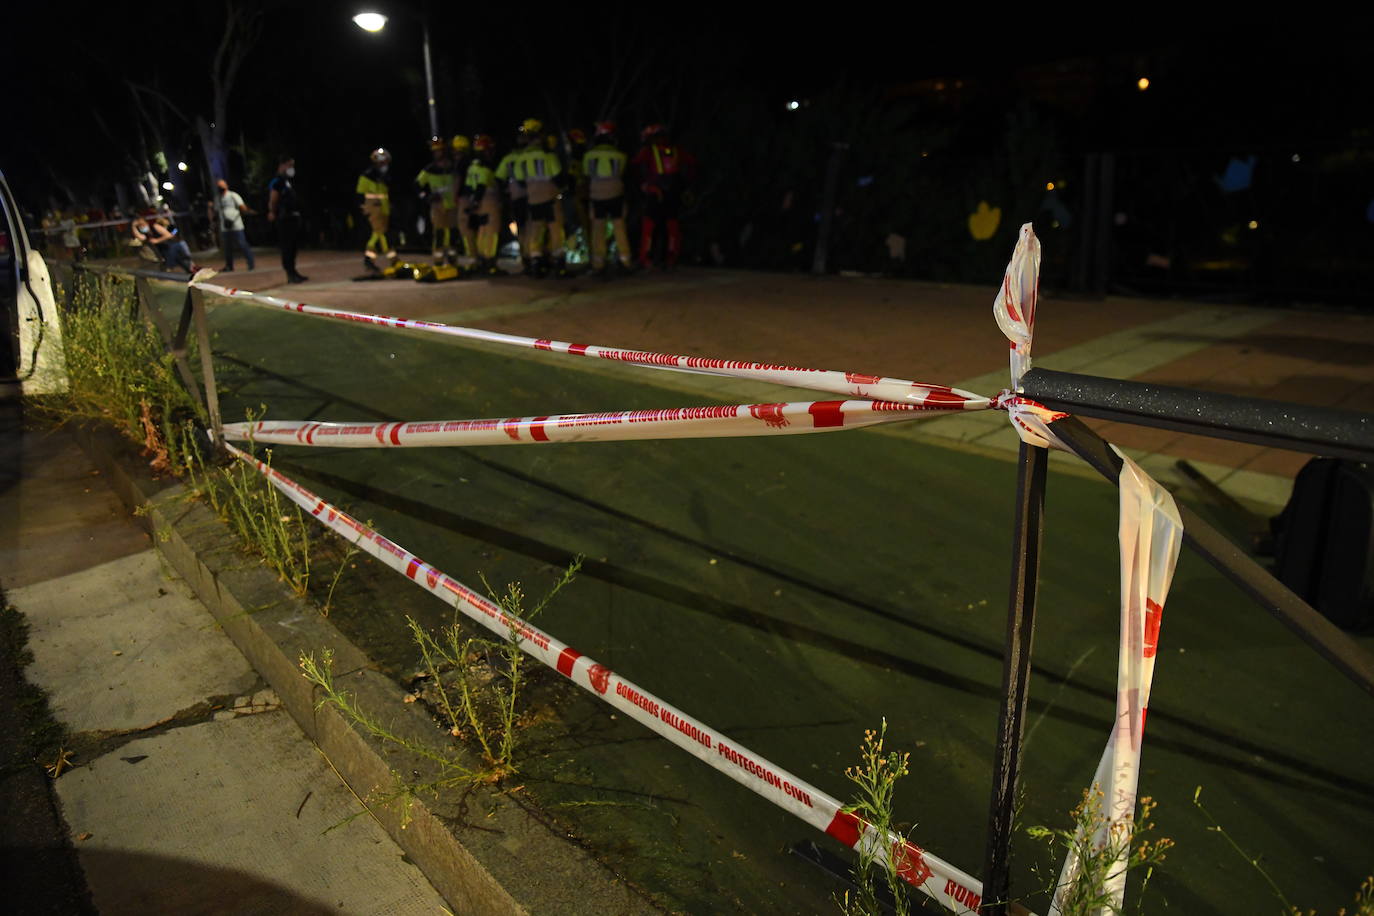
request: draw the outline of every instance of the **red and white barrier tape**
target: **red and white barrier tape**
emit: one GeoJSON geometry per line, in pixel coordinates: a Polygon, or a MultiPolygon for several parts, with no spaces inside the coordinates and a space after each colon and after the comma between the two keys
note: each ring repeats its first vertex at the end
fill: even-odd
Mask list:
{"type": "Polygon", "coordinates": [[[854,814],[844,812],[839,801],[718,732],[523,620],[509,616],[497,605],[330,504],[296,482],[233,445],[225,445],[229,452],[262,473],[277,489],[327,527],[504,639],[517,632],[523,650],[631,718],[783,809],[852,848],[890,846],[898,859],[900,875],[911,885],[956,913],[976,913],[981,902],[981,882],[897,835],[881,833],[854,814]]]}
{"type": "Polygon", "coordinates": [[[1050,430],[1051,423],[1068,415],[1056,412],[1018,394],[1020,379],[1032,366],[1031,350],[1038,299],[1038,275],[1041,259],[1041,248],[1031,223],[1021,226],[1017,243],[1005,272],[1003,283],[993,304],[994,317],[1010,344],[1011,388],[1000,393],[993,401],[994,408],[1007,410],[1014,429],[1022,440],[1032,445],[1069,451],[1050,430]]]}
{"type": "MultiPolygon", "coordinates": [[[[1120,518],[1119,522],[1121,607],[1116,719],[1092,782],[1103,794],[1102,819],[1090,842],[1099,851],[1110,844],[1120,854],[1108,867],[1106,910],[1119,911],[1124,901],[1130,828],[1134,818],[1143,735],[1163,607],[1169,590],[1182,541],[1182,523],[1172,496],[1113,445],[1124,462],[1119,477],[1120,518]]],[[[1031,352],[1038,295],[1039,244],[1029,223],[1023,226],[993,309],[997,322],[1011,343],[1010,364],[1012,388],[996,397],[995,406],[1006,410],[1020,438],[1031,445],[1068,450],[1053,432],[1052,423],[1067,416],[1017,394],[1020,379],[1031,367],[1031,352]]],[[[1056,915],[1081,872],[1081,859],[1071,850],[1063,864],[1050,912],[1056,915]]],[[[1081,827],[1076,840],[1084,839],[1081,827]]]]}
{"type": "Polygon", "coordinates": [[[668,354],[536,339],[432,322],[325,308],[205,282],[214,272],[202,271],[188,284],[197,289],[229,298],[308,315],[393,328],[415,330],[536,350],[615,361],[649,368],[668,369],[767,382],[852,397],[955,410],[978,410],[991,408],[990,398],[944,386],[843,371],[800,368],[754,362],[668,354]]]}
{"type": "Polygon", "coordinates": [[[348,448],[470,446],[549,442],[578,442],[788,435],[851,429],[952,412],[948,409],[881,401],[851,400],[690,407],[498,419],[364,423],[339,423],[275,420],[224,424],[223,437],[232,440],[249,440],[266,443],[348,448]]]}
{"type": "MultiPolygon", "coordinates": [[[[1181,547],[1183,527],[1174,498],[1137,465],[1113,446],[1124,462],[1119,478],[1121,621],[1116,718],[1092,782],[1103,793],[1102,822],[1092,838],[1093,848],[1104,849],[1110,842],[1121,854],[1109,865],[1103,890],[1111,896],[1107,908],[1118,913],[1124,902],[1130,831],[1135,812],[1143,737],[1163,610],[1181,547]]],[[[1080,859],[1071,851],[1062,868],[1050,912],[1058,915],[1063,900],[1080,875],[1080,859]]],[[[1076,839],[1083,840],[1081,828],[1076,839]]]]}

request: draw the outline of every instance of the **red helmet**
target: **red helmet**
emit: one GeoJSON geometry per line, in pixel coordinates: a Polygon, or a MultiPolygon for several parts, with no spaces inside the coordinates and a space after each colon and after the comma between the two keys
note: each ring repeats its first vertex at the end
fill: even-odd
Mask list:
{"type": "Polygon", "coordinates": [[[494,147],[494,140],[490,135],[482,134],[477,134],[473,141],[473,148],[479,152],[492,150],[494,147]]]}
{"type": "Polygon", "coordinates": [[[617,128],[615,122],[607,120],[608,121],[599,121],[594,124],[594,132],[596,137],[605,136],[612,136],[616,134],[617,128]]]}
{"type": "Polygon", "coordinates": [[[667,133],[667,127],[659,123],[647,125],[641,132],[641,140],[646,143],[653,138],[667,133]]]}
{"type": "Polygon", "coordinates": [[[442,137],[434,136],[429,140],[429,147],[432,152],[439,152],[445,150],[445,143],[442,137]]]}

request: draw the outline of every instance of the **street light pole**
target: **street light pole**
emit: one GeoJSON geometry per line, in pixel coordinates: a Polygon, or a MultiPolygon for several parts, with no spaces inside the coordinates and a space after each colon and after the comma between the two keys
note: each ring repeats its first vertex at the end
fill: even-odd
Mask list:
{"type": "MultiPolygon", "coordinates": [[[[439,132],[433,76],[428,23],[428,8],[419,16],[422,26],[424,71],[425,71],[427,103],[432,136],[438,136],[439,132]]],[[[388,17],[376,12],[368,11],[357,14],[353,18],[354,23],[366,31],[376,33],[385,28],[388,17]]]]}
{"type": "Polygon", "coordinates": [[[428,108],[431,131],[431,136],[435,137],[439,136],[436,102],[432,69],[428,22],[428,16],[426,11],[423,20],[423,53],[426,83],[428,108]]]}

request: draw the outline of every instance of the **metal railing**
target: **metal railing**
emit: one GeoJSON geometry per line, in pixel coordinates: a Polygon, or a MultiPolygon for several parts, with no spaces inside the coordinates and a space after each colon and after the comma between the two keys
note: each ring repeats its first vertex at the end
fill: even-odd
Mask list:
{"type": "MultiPolygon", "coordinates": [[[[1017,393],[1050,408],[1081,415],[1356,460],[1374,460],[1374,415],[1031,368],[1022,378],[1017,393]]],[[[1021,442],[1003,676],[1003,702],[999,720],[983,878],[983,915],[1000,916],[1009,912],[1011,838],[1028,697],[1049,450],[1021,442]]],[[[1325,660],[1370,695],[1374,696],[1374,656],[1251,558],[1232,541],[1185,506],[1179,505],[1185,543],[1318,652],[1325,660]]],[[[1057,438],[1108,480],[1117,484],[1123,461],[1113,449],[1075,415],[1056,420],[1050,428],[1057,438]]]]}

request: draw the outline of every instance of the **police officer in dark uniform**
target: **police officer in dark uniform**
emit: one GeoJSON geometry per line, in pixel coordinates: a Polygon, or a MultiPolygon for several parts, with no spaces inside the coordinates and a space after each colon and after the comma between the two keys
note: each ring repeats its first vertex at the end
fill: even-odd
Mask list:
{"type": "Polygon", "coordinates": [[[266,217],[276,228],[283,267],[289,283],[303,283],[309,279],[296,271],[296,259],[302,220],[300,208],[293,182],[295,175],[294,157],[287,155],[280,159],[276,175],[269,184],[269,198],[266,217]]]}

